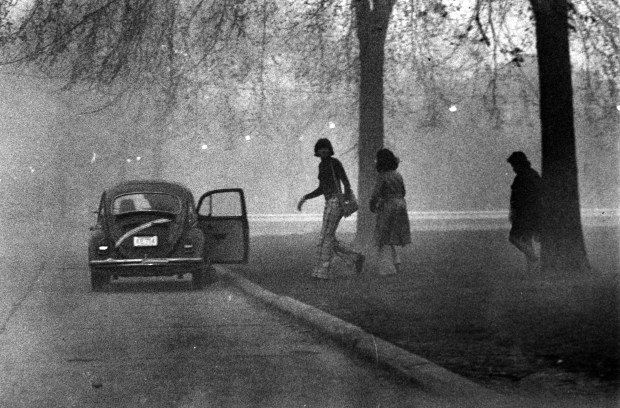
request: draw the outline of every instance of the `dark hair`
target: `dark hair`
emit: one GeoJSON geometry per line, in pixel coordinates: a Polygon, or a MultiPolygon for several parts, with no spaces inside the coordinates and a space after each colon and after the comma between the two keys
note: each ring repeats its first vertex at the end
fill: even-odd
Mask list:
{"type": "Polygon", "coordinates": [[[394,155],[392,151],[386,148],[382,148],[377,152],[376,157],[376,171],[381,172],[395,170],[398,168],[399,163],[399,159],[394,155]]]}
{"type": "Polygon", "coordinates": [[[512,165],[517,165],[521,164],[529,167],[531,164],[526,155],[521,151],[515,151],[508,157],[507,162],[511,164],[512,165]]]}
{"type": "Polygon", "coordinates": [[[314,155],[318,157],[319,157],[318,150],[324,148],[328,148],[330,151],[330,155],[332,156],[335,154],[331,143],[328,138],[320,138],[316,143],[314,149],[314,155]]]}

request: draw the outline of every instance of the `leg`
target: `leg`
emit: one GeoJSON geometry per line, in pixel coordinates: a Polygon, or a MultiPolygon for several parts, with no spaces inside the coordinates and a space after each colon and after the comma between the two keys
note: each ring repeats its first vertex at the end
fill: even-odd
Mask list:
{"type": "Polygon", "coordinates": [[[340,209],[337,200],[331,199],[326,201],[323,218],[323,222],[319,246],[318,260],[318,264],[313,272],[312,276],[321,279],[329,279],[331,262],[334,254],[335,234],[340,218],[340,209]]]}
{"type": "Polygon", "coordinates": [[[365,259],[365,256],[361,253],[358,252],[343,244],[334,237],[334,253],[343,259],[350,267],[354,268],[356,273],[359,274],[362,272],[365,259]]]}
{"type": "Polygon", "coordinates": [[[524,237],[514,237],[510,236],[510,241],[515,247],[525,254],[526,257],[530,260],[537,260],[538,258],[534,248],[532,240],[524,237]]]}
{"type": "Polygon", "coordinates": [[[395,245],[390,245],[391,253],[392,257],[392,261],[394,265],[397,274],[401,272],[401,259],[398,250],[395,245]]]}
{"type": "MultiPolygon", "coordinates": [[[[386,249],[386,245],[379,246],[379,275],[383,276],[387,276],[392,275],[396,273],[395,266],[392,255],[391,249],[389,255],[386,249]]],[[[390,248],[392,248],[391,244],[390,248]]]]}
{"type": "Polygon", "coordinates": [[[526,259],[527,269],[528,273],[536,273],[540,272],[540,262],[538,258],[532,258],[526,257],[526,259]]]}
{"type": "Polygon", "coordinates": [[[336,231],[340,221],[342,218],[342,209],[337,198],[329,200],[329,207],[326,223],[324,217],[324,235],[326,238],[324,241],[324,245],[330,244],[328,249],[323,252],[329,252],[331,256],[329,262],[331,263],[334,255],[337,255],[345,261],[349,266],[354,268],[356,273],[359,274],[362,272],[365,259],[364,255],[350,248],[339,241],[336,237],[336,231]]]}
{"type": "Polygon", "coordinates": [[[533,272],[539,270],[539,258],[535,249],[534,245],[533,234],[525,232],[515,232],[511,231],[510,235],[509,240],[513,245],[525,255],[526,259],[527,266],[528,272],[533,272]]]}

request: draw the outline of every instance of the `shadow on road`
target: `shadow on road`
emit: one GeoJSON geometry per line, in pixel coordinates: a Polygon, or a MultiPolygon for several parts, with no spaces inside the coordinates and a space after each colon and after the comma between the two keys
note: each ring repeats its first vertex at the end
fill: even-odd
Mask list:
{"type": "Polygon", "coordinates": [[[164,292],[181,292],[196,291],[193,287],[190,279],[177,280],[176,278],[169,279],[157,278],[145,278],[141,279],[131,278],[120,278],[117,280],[112,280],[110,284],[104,286],[102,292],[107,293],[141,293],[164,292]]]}

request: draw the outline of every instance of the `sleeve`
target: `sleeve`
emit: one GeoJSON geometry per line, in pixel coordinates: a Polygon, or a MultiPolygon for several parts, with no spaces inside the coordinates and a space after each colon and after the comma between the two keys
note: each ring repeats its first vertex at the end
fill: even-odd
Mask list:
{"type": "Polygon", "coordinates": [[[511,186],[510,201],[510,212],[514,212],[517,206],[518,195],[518,191],[517,180],[516,177],[511,186]]]}
{"type": "Polygon", "coordinates": [[[344,195],[348,197],[351,193],[351,187],[350,182],[346,174],[344,167],[340,161],[336,159],[334,159],[334,167],[336,172],[338,176],[338,179],[342,181],[344,188],[344,195]]]}
{"type": "MultiPolygon", "coordinates": [[[[320,182],[319,185],[316,189],[309,193],[303,196],[303,199],[306,200],[312,199],[318,197],[323,194],[323,188],[320,182]]],[[[319,170],[320,172],[320,167],[319,170]]]]}
{"type": "Polygon", "coordinates": [[[381,191],[382,181],[380,177],[378,177],[372,192],[369,204],[370,210],[372,212],[377,212],[379,208],[379,204],[381,197],[381,191]]]}
{"type": "Polygon", "coordinates": [[[522,176],[517,175],[511,187],[511,192],[510,203],[512,212],[515,217],[520,217],[523,212],[523,210],[527,204],[528,196],[528,188],[522,176]]]}
{"type": "Polygon", "coordinates": [[[322,188],[319,186],[318,188],[307,194],[302,197],[306,200],[307,200],[315,198],[321,195],[322,193],[322,188]]]}

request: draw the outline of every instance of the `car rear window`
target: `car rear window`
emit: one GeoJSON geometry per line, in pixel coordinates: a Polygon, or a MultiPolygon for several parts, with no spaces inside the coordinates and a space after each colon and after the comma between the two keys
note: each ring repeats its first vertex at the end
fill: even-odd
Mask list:
{"type": "Polygon", "coordinates": [[[114,199],[112,210],[113,214],[116,215],[133,212],[153,211],[177,214],[181,212],[181,200],[176,196],[163,193],[133,193],[119,196],[114,199]]]}

